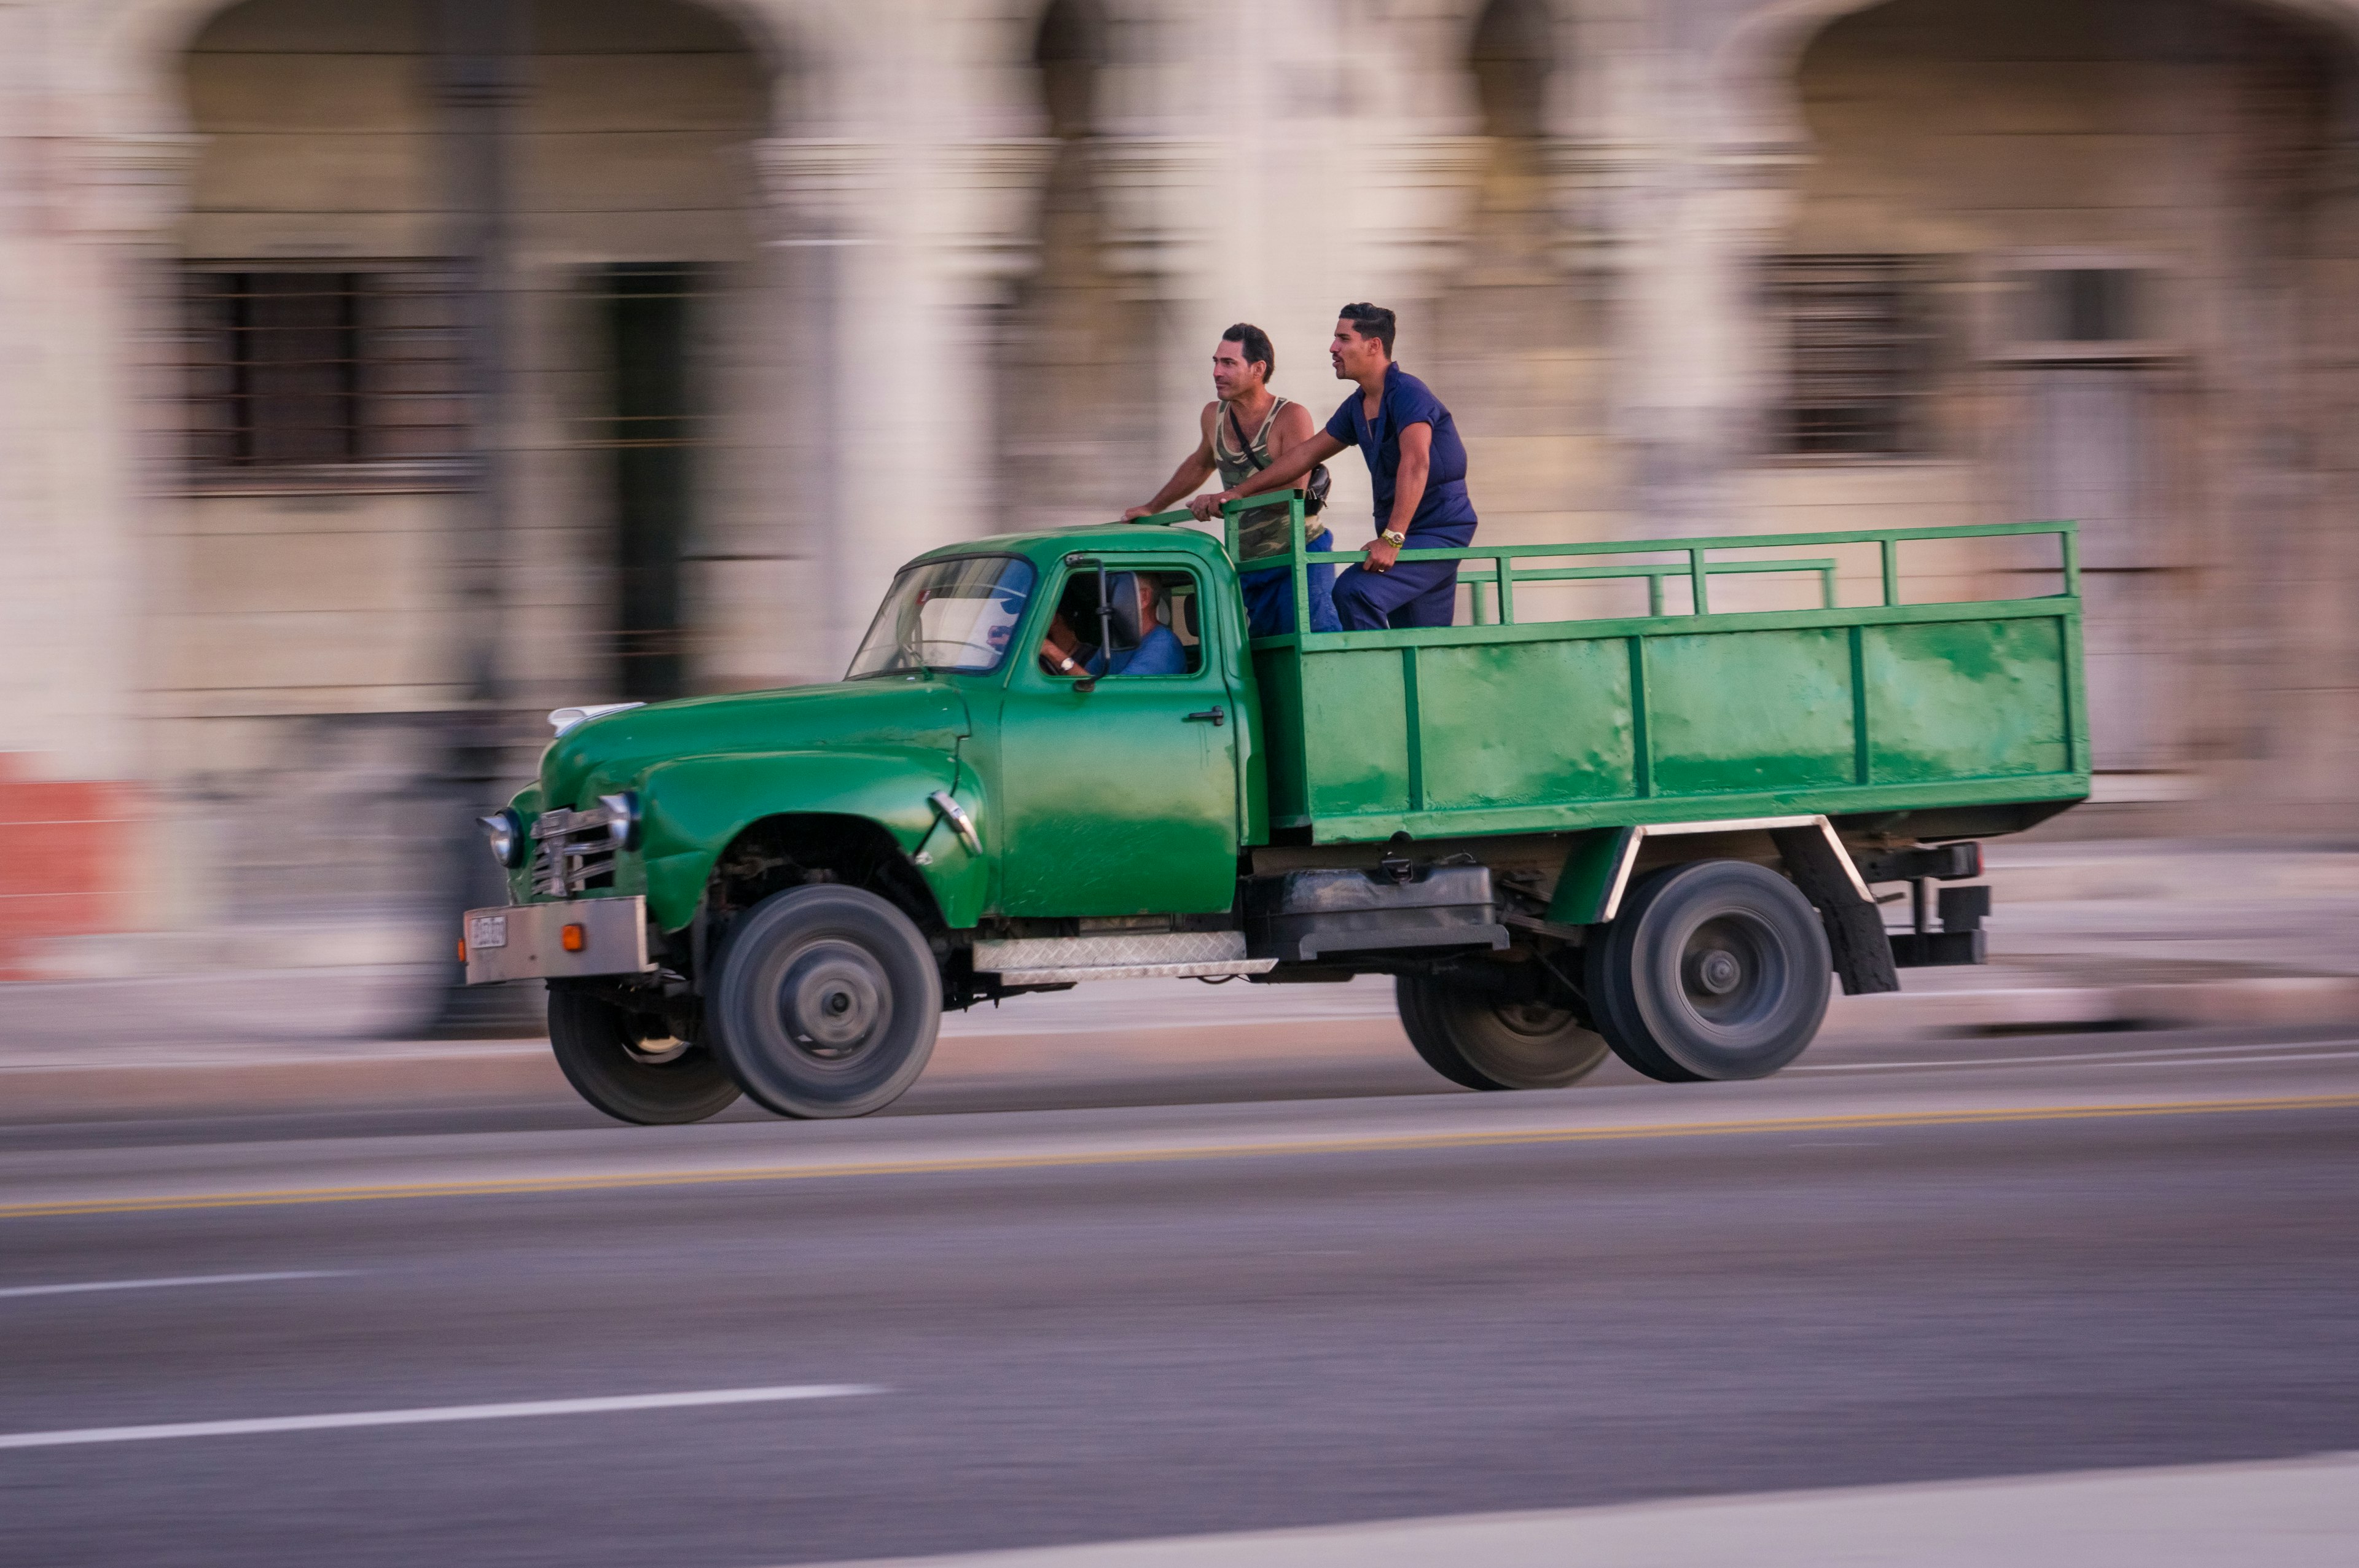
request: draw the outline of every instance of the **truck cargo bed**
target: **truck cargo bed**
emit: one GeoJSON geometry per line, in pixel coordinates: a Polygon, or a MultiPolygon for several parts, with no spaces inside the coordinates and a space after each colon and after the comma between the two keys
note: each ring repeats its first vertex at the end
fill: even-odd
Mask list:
{"type": "Polygon", "coordinates": [[[1317,842],[1549,830],[1799,812],[1836,815],[2081,799],[2089,793],[2075,530],[2070,522],[1404,552],[1403,560],[1459,558],[1477,623],[1434,629],[1285,635],[1251,644],[1262,716],[1270,828],[1317,842]],[[1943,551],[1944,582],[2043,575],[2061,590],[2037,596],[1904,602],[1900,557],[1904,545],[1943,551]],[[1533,602],[1557,585],[1619,583],[1644,589],[1646,612],[1603,619],[1537,619],[1533,602]],[[1712,611],[1712,599],[1781,580],[1821,600],[1815,607],[1712,611]],[[1843,586],[1875,602],[1842,605],[1843,586]],[[2048,559],[2019,565],[2027,547],[2048,559]]]}

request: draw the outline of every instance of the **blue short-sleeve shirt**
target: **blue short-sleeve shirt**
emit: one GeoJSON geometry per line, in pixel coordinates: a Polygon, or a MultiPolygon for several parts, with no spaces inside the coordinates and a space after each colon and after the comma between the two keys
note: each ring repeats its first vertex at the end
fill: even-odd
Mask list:
{"type": "Polygon", "coordinates": [[[1373,483],[1375,525],[1379,531],[1391,524],[1399,458],[1399,432],[1409,425],[1425,422],[1432,430],[1428,481],[1408,531],[1413,535],[1440,535],[1442,538],[1427,540],[1422,547],[1461,547],[1471,543],[1477,519],[1466,490],[1467,455],[1450,412],[1427,384],[1395,363],[1388,367],[1375,420],[1364,417],[1362,395],[1355,389],[1327,424],[1325,433],[1340,442],[1357,445],[1368,463],[1373,483]]]}

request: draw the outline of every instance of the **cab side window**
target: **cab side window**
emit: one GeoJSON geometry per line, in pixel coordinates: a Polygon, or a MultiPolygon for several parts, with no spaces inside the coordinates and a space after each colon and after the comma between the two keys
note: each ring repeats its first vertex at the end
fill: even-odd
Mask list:
{"type": "Polygon", "coordinates": [[[1076,571],[1065,583],[1041,655],[1042,668],[1063,678],[1135,678],[1194,675],[1203,667],[1199,585],[1193,574],[1182,569],[1109,571],[1104,576],[1107,614],[1101,615],[1100,574],[1093,570],[1076,571]]]}

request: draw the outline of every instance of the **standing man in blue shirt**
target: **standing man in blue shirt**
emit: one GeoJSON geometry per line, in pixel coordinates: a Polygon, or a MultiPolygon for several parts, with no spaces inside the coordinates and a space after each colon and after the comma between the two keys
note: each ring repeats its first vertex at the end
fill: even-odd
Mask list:
{"type": "Polygon", "coordinates": [[[1447,626],[1455,619],[1456,561],[1397,563],[1401,550],[1469,546],[1478,523],[1465,487],[1466,455],[1451,414],[1426,384],[1394,363],[1395,312],[1371,304],[1355,302],[1341,310],[1330,354],[1337,377],[1358,385],[1320,434],[1296,445],[1270,466],[1229,490],[1198,498],[1191,508],[1201,519],[1214,515],[1226,502],[1295,483],[1314,466],[1356,444],[1367,461],[1373,482],[1377,538],[1364,548],[1364,562],[1340,574],[1333,587],[1333,603],[1343,631],[1447,626]]]}

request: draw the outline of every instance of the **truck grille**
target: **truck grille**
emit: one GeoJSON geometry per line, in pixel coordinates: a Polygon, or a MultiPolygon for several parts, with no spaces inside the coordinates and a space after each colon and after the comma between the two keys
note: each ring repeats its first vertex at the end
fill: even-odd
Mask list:
{"type": "Polygon", "coordinates": [[[617,851],[614,816],[603,806],[583,811],[555,809],[545,812],[536,821],[531,831],[536,843],[530,882],[536,893],[564,898],[583,891],[612,886],[617,851]]]}

